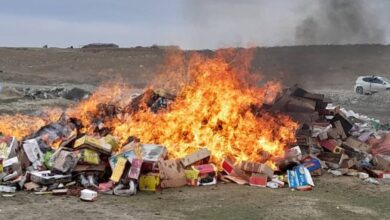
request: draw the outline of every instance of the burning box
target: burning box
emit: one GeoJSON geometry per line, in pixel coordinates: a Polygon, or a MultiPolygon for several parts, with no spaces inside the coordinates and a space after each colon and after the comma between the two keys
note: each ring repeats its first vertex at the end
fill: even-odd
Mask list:
{"type": "Polygon", "coordinates": [[[217,183],[217,169],[215,165],[213,164],[203,164],[205,165],[192,166],[192,169],[198,171],[198,178],[197,185],[200,186],[209,185],[213,185],[217,183]]]}
{"type": "Polygon", "coordinates": [[[262,187],[266,187],[267,185],[267,179],[268,179],[267,175],[263,174],[253,173],[249,179],[249,185],[253,186],[262,187]]]}
{"type": "Polygon", "coordinates": [[[93,137],[85,135],[85,136],[82,137],[76,140],[74,145],[74,149],[79,149],[86,148],[91,149],[104,154],[111,154],[112,148],[112,146],[104,141],[104,139],[97,139],[93,137]]]}
{"type": "Polygon", "coordinates": [[[301,165],[297,166],[292,170],[288,170],[287,172],[288,178],[288,183],[290,188],[294,188],[302,190],[306,190],[311,189],[314,185],[314,183],[310,174],[309,170],[305,167],[301,165]]]}
{"type": "Polygon", "coordinates": [[[145,175],[141,175],[139,181],[139,189],[142,191],[150,191],[154,192],[158,190],[160,186],[160,181],[159,174],[153,173],[149,173],[145,175]]]}
{"type": "Polygon", "coordinates": [[[203,148],[181,159],[181,163],[182,163],[184,167],[186,167],[195,163],[198,161],[202,160],[208,157],[210,157],[211,153],[207,148],[203,148]]]}
{"type": "Polygon", "coordinates": [[[274,175],[274,171],[270,167],[265,164],[251,162],[245,161],[244,161],[240,163],[240,169],[244,170],[245,171],[252,172],[256,173],[265,174],[270,178],[274,175]]]}

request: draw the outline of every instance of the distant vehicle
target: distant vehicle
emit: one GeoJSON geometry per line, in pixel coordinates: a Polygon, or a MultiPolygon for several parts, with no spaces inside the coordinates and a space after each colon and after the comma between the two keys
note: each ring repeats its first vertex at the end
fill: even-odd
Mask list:
{"type": "Polygon", "coordinates": [[[354,89],[356,93],[361,94],[371,94],[376,93],[380,91],[390,91],[390,80],[387,79],[383,77],[377,76],[362,76],[358,77],[355,83],[354,89]]]}
{"type": "Polygon", "coordinates": [[[81,48],[87,49],[88,48],[119,48],[119,46],[113,43],[93,43],[85,45],[81,48]]]}

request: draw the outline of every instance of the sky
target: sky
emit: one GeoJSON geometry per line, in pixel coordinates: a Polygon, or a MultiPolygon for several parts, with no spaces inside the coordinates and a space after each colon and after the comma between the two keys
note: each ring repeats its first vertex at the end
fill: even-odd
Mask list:
{"type": "Polygon", "coordinates": [[[44,45],[51,47],[78,47],[90,43],[115,43],[123,47],[159,45],[177,45],[184,49],[212,49],[235,46],[245,47],[250,46],[274,46],[320,44],[342,44],[373,43],[390,44],[390,1],[386,0],[138,0],[14,0],[8,1],[2,0],[0,10],[0,46],[23,47],[40,47],[44,45]]]}

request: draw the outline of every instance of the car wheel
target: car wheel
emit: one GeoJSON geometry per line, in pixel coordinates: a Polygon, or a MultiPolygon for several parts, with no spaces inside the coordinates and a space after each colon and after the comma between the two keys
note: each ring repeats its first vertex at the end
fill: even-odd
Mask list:
{"type": "Polygon", "coordinates": [[[356,88],[356,93],[363,95],[364,94],[363,91],[363,87],[360,86],[356,88]]]}

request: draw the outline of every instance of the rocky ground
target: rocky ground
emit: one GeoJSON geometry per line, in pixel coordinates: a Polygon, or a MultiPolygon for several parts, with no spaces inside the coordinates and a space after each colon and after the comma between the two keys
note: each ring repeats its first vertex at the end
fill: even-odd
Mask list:
{"type": "MultiPolygon", "coordinates": [[[[132,197],[100,196],[97,202],[92,203],[82,202],[76,197],[43,195],[35,195],[24,192],[17,192],[14,197],[0,199],[0,219],[29,219],[33,218],[50,219],[194,219],[202,218],[217,219],[325,219],[390,219],[390,183],[381,181],[381,185],[367,185],[356,177],[334,177],[327,175],[313,179],[316,185],[312,191],[304,192],[292,191],[287,188],[277,190],[230,184],[219,184],[215,186],[194,188],[188,187],[165,190],[159,193],[140,193],[132,197]]],[[[17,113],[38,114],[43,107],[56,107],[65,108],[78,102],[61,96],[46,99],[42,98],[36,99],[26,96],[26,88],[42,90],[57,88],[69,90],[75,87],[91,92],[102,81],[114,79],[119,75],[133,85],[140,87],[146,84],[163,60],[164,50],[148,48],[113,50],[30,49],[22,48],[17,49],[3,48],[0,51],[0,113],[12,114],[17,113]]],[[[260,49],[255,58],[254,68],[262,71],[266,78],[273,78],[272,71],[287,84],[301,83],[312,91],[324,94],[332,99],[334,103],[390,124],[390,93],[380,93],[369,96],[356,95],[352,90],[354,81],[360,67],[362,72],[370,70],[383,72],[388,69],[390,54],[389,46],[364,46],[332,46],[260,49]],[[321,77],[309,74],[317,71],[321,77]],[[287,77],[280,77],[288,73],[292,75],[287,77]],[[300,77],[295,77],[299,72],[303,72],[300,77]]]]}

